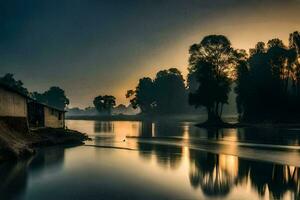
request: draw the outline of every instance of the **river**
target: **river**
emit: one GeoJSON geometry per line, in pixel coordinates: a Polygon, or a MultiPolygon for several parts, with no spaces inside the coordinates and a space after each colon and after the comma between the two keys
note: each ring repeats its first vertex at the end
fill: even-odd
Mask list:
{"type": "Polygon", "coordinates": [[[272,199],[300,199],[300,130],[296,129],[281,130],[275,129],[234,129],[206,130],[195,127],[192,122],[166,122],[102,121],[67,120],[66,124],[68,128],[87,133],[92,139],[83,146],[73,147],[50,147],[41,149],[34,157],[16,162],[3,163],[0,167],[0,199],[52,200],[57,199],[197,199],[235,199],[239,200],[272,199]]]}

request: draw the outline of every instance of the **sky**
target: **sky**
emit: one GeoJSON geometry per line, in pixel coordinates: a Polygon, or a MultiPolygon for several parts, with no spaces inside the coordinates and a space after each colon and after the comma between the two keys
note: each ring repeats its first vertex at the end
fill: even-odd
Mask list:
{"type": "Polygon", "coordinates": [[[259,41],[265,42],[273,38],[281,38],[287,45],[289,33],[300,29],[300,0],[137,0],[0,0],[0,77],[6,73],[13,73],[17,79],[21,79],[29,90],[41,92],[46,90],[51,86],[58,86],[64,89],[70,100],[70,107],[79,107],[83,108],[91,105],[94,97],[100,95],[114,95],[117,99],[117,103],[129,104],[124,95],[128,89],[133,89],[137,84],[139,79],[146,76],[154,77],[157,71],[173,67],[178,67],[186,77],[188,64],[188,48],[195,43],[199,43],[204,36],[212,34],[222,34],[227,36],[235,48],[242,48],[247,50],[255,45],[259,41]]]}

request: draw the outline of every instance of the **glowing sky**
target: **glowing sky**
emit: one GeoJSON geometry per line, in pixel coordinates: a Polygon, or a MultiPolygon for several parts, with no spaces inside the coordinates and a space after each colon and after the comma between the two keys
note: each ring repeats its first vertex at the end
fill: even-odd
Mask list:
{"type": "Polygon", "coordinates": [[[227,35],[235,47],[247,49],[254,46],[257,41],[266,41],[277,36],[287,42],[289,33],[296,30],[300,31],[300,0],[254,0],[250,1],[234,0],[123,0],[116,1],[112,0],[46,0],[42,1],[34,0],[0,0],[0,75],[9,72],[15,73],[16,78],[22,79],[29,91],[43,91],[53,85],[63,87],[71,101],[71,106],[77,106],[84,107],[92,104],[93,98],[100,94],[111,94],[117,96],[117,103],[127,103],[125,96],[126,90],[134,87],[139,79],[144,76],[149,76],[153,77],[158,70],[176,66],[186,75],[187,71],[188,49],[191,44],[198,42],[207,34],[222,34],[227,35]]]}

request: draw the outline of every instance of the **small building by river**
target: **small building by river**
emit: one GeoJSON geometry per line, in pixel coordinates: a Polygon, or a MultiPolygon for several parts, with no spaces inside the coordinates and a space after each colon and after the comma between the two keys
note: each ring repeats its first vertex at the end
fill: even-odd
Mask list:
{"type": "Polygon", "coordinates": [[[27,118],[27,103],[29,98],[27,95],[20,92],[4,84],[0,83],[0,117],[16,117],[27,118]]]}
{"type": "Polygon", "coordinates": [[[24,94],[21,92],[2,83],[0,83],[0,120],[11,127],[12,127],[16,130],[23,132],[29,131],[28,130],[28,123],[27,118],[28,114],[27,105],[29,98],[26,94],[24,94]]]}
{"type": "Polygon", "coordinates": [[[19,129],[23,131],[29,128],[39,128],[43,127],[58,128],[65,128],[65,113],[64,109],[57,108],[43,103],[38,102],[27,95],[13,88],[2,83],[0,83],[0,119],[12,127],[19,129]]]}
{"type": "Polygon", "coordinates": [[[65,112],[67,112],[63,109],[57,108],[46,104],[40,103],[36,101],[32,101],[28,103],[28,118],[29,126],[32,127],[43,127],[60,128],[64,128],[65,126],[65,112]]]}

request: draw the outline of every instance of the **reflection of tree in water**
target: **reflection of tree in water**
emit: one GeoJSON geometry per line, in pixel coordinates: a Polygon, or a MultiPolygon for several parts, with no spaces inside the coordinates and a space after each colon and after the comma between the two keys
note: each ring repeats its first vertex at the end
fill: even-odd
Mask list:
{"type": "Polygon", "coordinates": [[[184,132],[183,127],[176,123],[176,124],[168,122],[160,122],[154,124],[150,122],[145,121],[142,122],[140,135],[143,139],[139,139],[137,143],[140,155],[144,158],[150,159],[151,155],[154,155],[158,164],[163,167],[170,168],[174,169],[179,167],[181,161],[182,155],[182,147],[180,146],[160,144],[155,142],[160,142],[163,137],[163,142],[168,142],[168,136],[182,136],[184,132]],[[153,132],[156,138],[147,138],[153,136],[153,132]],[[158,137],[162,137],[161,139],[158,137]]]}
{"type": "Polygon", "coordinates": [[[204,194],[208,196],[223,196],[228,195],[232,187],[249,182],[260,196],[264,196],[268,188],[270,196],[276,199],[281,199],[285,195],[287,191],[291,191],[294,195],[294,199],[300,199],[299,187],[300,188],[299,184],[300,178],[299,168],[256,161],[243,160],[233,156],[211,154],[211,153],[190,150],[190,179],[191,185],[195,188],[200,186],[204,194]]]}
{"type": "Polygon", "coordinates": [[[180,164],[182,156],[182,148],[177,146],[169,145],[164,145],[152,143],[148,143],[138,142],[139,153],[143,158],[147,158],[148,159],[153,155],[155,156],[157,163],[161,166],[165,168],[169,168],[174,169],[178,168],[180,164]]]}
{"type": "Polygon", "coordinates": [[[102,122],[96,121],[94,125],[94,132],[97,133],[113,133],[114,131],[114,126],[112,122],[106,121],[100,121],[102,122]]]}
{"type": "Polygon", "coordinates": [[[288,129],[268,128],[240,128],[238,129],[238,133],[237,135],[239,140],[245,141],[249,141],[259,143],[282,144],[291,145],[300,145],[300,135],[293,132],[293,130],[288,129]]]}
{"type": "Polygon", "coordinates": [[[146,121],[146,120],[141,122],[140,135],[140,136],[145,137],[165,137],[182,136],[184,133],[184,124],[179,122],[157,121],[159,122],[146,121]]]}
{"type": "Polygon", "coordinates": [[[153,123],[149,121],[143,121],[142,123],[141,121],[140,133],[140,137],[152,137],[153,129],[153,123]]]}
{"type": "Polygon", "coordinates": [[[299,181],[300,179],[299,168],[283,165],[278,165],[270,163],[264,163],[256,161],[249,161],[240,159],[239,163],[240,165],[239,169],[244,167],[243,172],[239,173],[239,183],[241,180],[249,175],[252,185],[261,196],[265,194],[267,187],[271,196],[275,199],[281,199],[287,191],[292,191],[297,198],[294,199],[300,199],[299,192],[299,181]]]}
{"type": "Polygon", "coordinates": [[[225,196],[229,193],[230,189],[234,183],[234,177],[231,176],[230,172],[223,168],[221,164],[222,160],[221,160],[219,155],[212,154],[204,152],[190,150],[190,179],[191,185],[195,188],[200,186],[204,194],[210,196],[225,196]]]}

